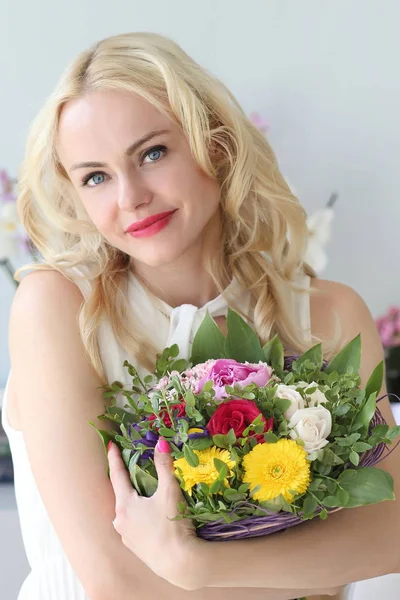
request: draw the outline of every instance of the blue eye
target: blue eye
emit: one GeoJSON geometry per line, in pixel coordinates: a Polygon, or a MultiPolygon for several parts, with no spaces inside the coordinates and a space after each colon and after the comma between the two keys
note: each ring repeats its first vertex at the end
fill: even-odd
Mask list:
{"type": "Polygon", "coordinates": [[[145,152],[142,159],[142,163],[148,163],[146,164],[157,162],[166,155],[167,149],[164,145],[159,145],[152,148],[145,152]]]}
{"type": "Polygon", "coordinates": [[[148,156],[151,161],[155,161],[159,159],[161,155],[161,152],[158,150],[154,150],[148,154],[148,156]]]}
{"type": "Polygon", "coordinates": [[[104,180],[105,179],[103,174],[97,174],[92,177],[93,184],[97,185],[103,182],[104,180]]]}
{"type": "Polygon", "coordinates": [[[82,181],[82,185],[85,186],[91,187],[95,187],[103,183],[106,179],[106,177],[104,173],[99,172],[97,173],[91,173],[85,176],[82,181]]]}

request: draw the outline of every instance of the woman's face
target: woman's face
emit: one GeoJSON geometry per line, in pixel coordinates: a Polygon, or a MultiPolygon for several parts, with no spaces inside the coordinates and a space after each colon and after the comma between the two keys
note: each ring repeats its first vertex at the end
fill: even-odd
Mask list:
{"type": "Polygon", "coordinates": [[[64,105],[60,118],[57,149],[62,164],[73,184],[92,222],[108,242],[136,260],[153,267],[169,264],[197,248],[201,251],[207,223],[219,214],[220,188],[218,183],[202,172],[193,158],[186,138],[180,127],[159,112],[149,103],[135,95],[114,91],[94,91],[64,105]]]}

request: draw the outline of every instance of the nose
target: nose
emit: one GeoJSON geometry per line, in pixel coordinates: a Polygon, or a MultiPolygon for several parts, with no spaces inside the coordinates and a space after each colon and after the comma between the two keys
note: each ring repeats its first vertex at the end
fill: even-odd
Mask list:
{"type": "Polygon", "coordinates": [[[120,178],[118,192],[118,205],[120,210],[131,212],[140,206],[147,204],[151,201],[152,195],[149,189],[144,184],[142,180],[137,175],[135,176],[131,173],[129,173],[120,178]]]}

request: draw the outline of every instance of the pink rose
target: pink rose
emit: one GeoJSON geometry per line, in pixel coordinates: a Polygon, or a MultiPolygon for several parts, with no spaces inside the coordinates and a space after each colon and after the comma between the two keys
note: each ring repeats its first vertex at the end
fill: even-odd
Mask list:
{"type": "Polygon", "coordinates": [[[263,363],[254,364],[248,363],[239,363],[232,359],[218,359],[210,367],[209,372],[204,374],[197,384],[197,392],[201,392],[206,382],[212,380],[214,384],[213,387],[216,399],[221,399],[230,395],[225,392],[225,386],[231,386],[238,385],[245,387],[250,384],[255,384],[259,387],[266,385],[270,378],[272,373],[272,369],[267,364],[263,363]]]}

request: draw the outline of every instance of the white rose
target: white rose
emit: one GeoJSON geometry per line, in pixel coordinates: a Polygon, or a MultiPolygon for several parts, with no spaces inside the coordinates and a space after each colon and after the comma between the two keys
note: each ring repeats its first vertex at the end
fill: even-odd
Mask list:
{"type": "Polygon", "coordinates": [[[295,386],[288,386],[283,384],[279,384],[276,389],[275,397],[283,399],[290,400],[291,404],[287,410],[284,415],[287,420],[290,420],[293,415],[300,409],[303,409],[305,406],[304,400],[300,393],[296,391],[295,386]]]}
{"type": "Polygon", "coordinates": [[[308,383],[304,382],[297,382],[296,387],[302,388],[306,394],[309,407],[314,407],[318,406],[327,402],[327,399],[325,395],[319,388],[317,383],[315,382],[308,383]],[[316,388],[314,392],[310,394],[307,393],[308,389],[316,388]]]}
{"type": "Polygon", "coordinates": [[[321,405],[316,407],[304,408],[297,411],[291,418],[289,423],[290,433],[290,437],[295,440],[299,438],[304,441],[304,448],[308,454],[321,449],[329,443],[326,438],[330,435],[332,428],[332,420],[331,413],[321,405]]]}

